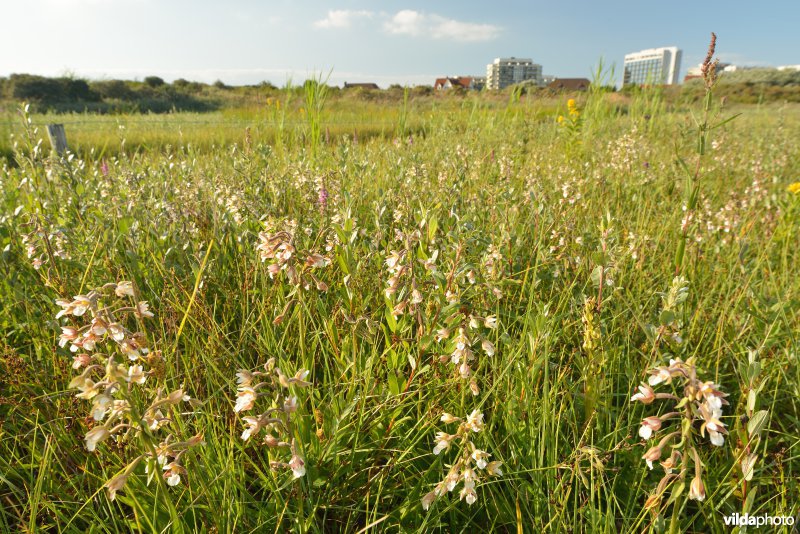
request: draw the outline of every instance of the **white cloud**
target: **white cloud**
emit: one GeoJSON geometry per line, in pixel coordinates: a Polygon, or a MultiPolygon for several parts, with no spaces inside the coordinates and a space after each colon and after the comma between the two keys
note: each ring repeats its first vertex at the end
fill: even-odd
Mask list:
{"type": "Polygon", "coordinates": [[[403,34],[416,36],[424,33],[428,25],[426,21],[426,17],[421,13],[411,10],[402,10],[397,13],[388,21],[383,25],[386,31],[393,34],[403,34]]]}
{"type": "Polygon", "coordinates": [[[349,28],[356,19],[365,18],[370,18],[374,15],[371,11],[361,10],[357,11],[351,10],[329,10],[325,18],[314,22],[313,25],[318,28],[349,28]]]}
{"type": "Polygon", "coordinates": [[[424,36],[435,39],[469,42],[476,42],[493,40],[500,35],[500,27],[490,24],[482,24],[460,21],[444,17],[433,13],[429,14],[412,10],[401,10],[384,23],[384,28],[388,33],[397,35],[424,36]]]}

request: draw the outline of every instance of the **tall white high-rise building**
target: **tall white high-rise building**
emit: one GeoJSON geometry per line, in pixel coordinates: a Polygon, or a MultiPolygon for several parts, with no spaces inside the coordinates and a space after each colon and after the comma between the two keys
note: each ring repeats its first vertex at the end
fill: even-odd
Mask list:
{"type": "Polygon", "coordinates": [[[633,84],[637,85],[648,84],[677,84],[679,75],[682,51],[676,47],[665,47],[645,50],[625,55],[623,85],[633,84]]]}
{"type": "Polygon", "coordinates": [[[489,89],[502,89],[509,86],[523,81],[532,80],[538,85],[543,85],[542,66],[534,63],[528,58],[497,58],[491,63],[487,65],[486,86],[489,89]]]}

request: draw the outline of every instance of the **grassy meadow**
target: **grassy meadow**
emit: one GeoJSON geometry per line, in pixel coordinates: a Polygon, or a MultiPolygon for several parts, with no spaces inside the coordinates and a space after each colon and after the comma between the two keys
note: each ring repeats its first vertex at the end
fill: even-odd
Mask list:
{"type": "Polygon", "coordinates": [[[800,246],[800,105],[724,105],[712,95],[704,105],[667,105],[656,88],[625,96],[601,92],[549,98],[400,98],[390,102],[327,99],[323,89],[312,88],[253,107],[201,114],[135,115],[29,115],[7,111],[1,126],[7,157],[0,180],[0,531],[97,532],[731,532],[728,515],[797,516],[800,499],[800,246]],[[64,123],[73,155],[52,155],[43,129],[48,122],[64,123]]]}

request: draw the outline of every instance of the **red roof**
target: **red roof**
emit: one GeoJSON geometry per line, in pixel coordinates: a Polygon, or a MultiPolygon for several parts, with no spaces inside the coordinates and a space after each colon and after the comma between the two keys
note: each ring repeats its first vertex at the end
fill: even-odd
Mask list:
{"type": "Polygon", "coordinates": [[[448,82],[451,87],[461,87],[465,89],[470,89],[472,82],[472,77],[446,77],[444,78],[437,78],[434,84],[434,89],[441,89],[447,87],[448,82]]]}

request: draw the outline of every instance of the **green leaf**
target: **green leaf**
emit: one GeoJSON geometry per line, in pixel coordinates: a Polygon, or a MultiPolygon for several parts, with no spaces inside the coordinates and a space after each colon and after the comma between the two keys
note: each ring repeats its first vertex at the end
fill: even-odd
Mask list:
{"type": "Polygon", "coordinates": [[[752,384],[758,376],[760,374],[761,368],[760,362],[754,361],[749,364],[747,376],[749,382],[752,384]]]}
{"type": "Polygon", "coordinates": [[[666,326],[672,324],[675,320],[675,315],[673,311],[669,310],[663,310],[659,317],[659,321],[661,325],[666,326]]]}
{"type": "Polygon", "coordinates": [[[388,372],[387,382],[389,387],[390,393],[394,395],[398,395],[401,391],[401,382],[399,378],[397,373],[393,371],[388,372]]]}
{"type": "Polygon", "coordinates": [[[730,122],[743,114],[741,113],[736,113],[730,117],[721,121],[718,123],[710,127],[709,130],[712,130],[720,127],[730,122]]]}
{"type": "Polygon", "coordinates": [[[755,436],[760,436],[763,429],[766,425],[768,421],[769,412],[766,410],[762,410],[755,413],[750,419],[747,426],[748,432],[751,438],[755,436]]]}
{"type": "Polygon", "coordinates": [[[435,236],[436,232],[438,228],[438,221],[435,215],[431,215],[428,223],[427,234],[429,242],[432,242],[435,236]]]}
{"type": "Polygon", "coordinates": [[[686,482],[680,482],[674,486],[672,493],[666,505],[668,505],[677,501],[684,492],[686,486],[686,482]]]}
{"type": "Polygon", "coordinates": [[[388,303],[385,312],[385,317],[389,328],[392,333],[396,333],[397,329],[397,322],[393,314],[392,315],[393,309],[388,303]]]}
{"type": "Polygon", "coordinates": [[[754,473],[756,463],[758,459],[758,454],[752,453],[743,458],[741,462],[741,468],[743,475],[744,480],[748,481],[752,480],[754,473]]]}
{"type": "Polygon", "coordinates": [[[757,391],[752,389],[748,392],[747,401],[747,409],[748,413],[752,413],[755,409],[757,398],[757,391]]]}

